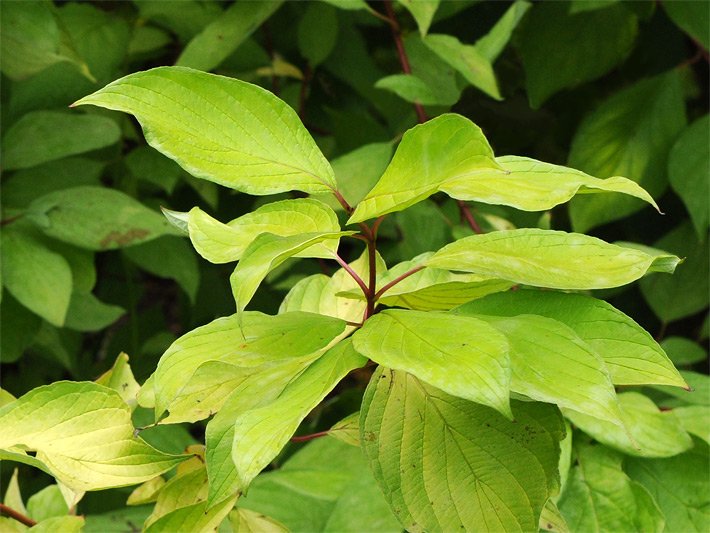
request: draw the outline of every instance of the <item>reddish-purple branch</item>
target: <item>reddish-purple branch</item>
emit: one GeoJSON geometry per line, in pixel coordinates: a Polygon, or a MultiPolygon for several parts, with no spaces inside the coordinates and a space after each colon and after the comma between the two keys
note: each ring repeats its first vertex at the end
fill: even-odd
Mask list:
{"type": "Polygon", "coordinates": [[[4,515],[17,521],[28,527],[32,527],[38,523],[29,517],[11,508],[4,504],[0,503],[0,514],[4,515]]]}
{"type": "Polygon", "coordinates": [[[385,292],[405,279],[410,276],[420,271],[426,267],[424,265],[420,265],[404,273],[382,287],[375,295],[375,299],[379,299],[385,292]]]}
{"type": "Polygon", "coordinates": [[[299,436],[295,436],[291,438],[291,442],[304,442],[312,440],[318,438],[323,437],[328,435],[329,431],[323,431],[311,434],[299,436]]]}
{"type": "Polygon", "coordinates": [[[473,231],[478,234],[482,234],[483,231],[476,221],[473,215],[468,206],[465,202],[461,200],[457,200],[462,220],[465,220],[473,231]]]}
{"type": "Polygon", "coordinates": [[[363,292],[364,296],[369,300],[371,296],[371,294],[368,287],[362,279],[339,255],[335,254],[334,258],[338,263],[356,282],[363,292]]]}

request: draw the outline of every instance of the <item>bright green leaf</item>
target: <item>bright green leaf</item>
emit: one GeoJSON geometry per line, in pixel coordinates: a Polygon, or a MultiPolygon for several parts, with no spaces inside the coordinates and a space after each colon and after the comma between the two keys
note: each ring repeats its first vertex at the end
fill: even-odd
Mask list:
{"type": "Polygon", "coordinates": [[[653,245],[659,249],[668,250],[686,259],[678,267],[677,272],[671,277],[655,275],[641,281],[640,286],[642,294],[655,314],[664,322],[671,322],[697,313],[707,308],[710,297],[710,278],[708,257],[710,257],[710,239],[705,238],[704,242],[699,242],[691,224],[687,221],[668,233],[653,245]]]}
{"type": "MultiPolygon", "coordinates": [[[[626,176],[640,184],[652,197],[660,197],[666,187],[667,181],[666,164],[669,150],[685,125],[685,109],[681,81],[678,71],[674,69],[668,73],[641,81],[614,94],[583,120],[573,139],[568,161],[570,166],[580,169],[591,175],[603,178],[610,176],[626,176]]],[[[570,214],[574,231],[585,232],[592,228],[624,217],[641,209],[644,205],[636,199],[613,195],[595,195],[575,198],[570,205],[570,214]]],[[[609,22],[599,22],[606,27],[609,22]]],[[[604,14],[606,9],[597,12],[604,14]]]]}
{"type": "Polygon", "coordinates": [[[452,396],[425,384],[408,373],[382,369],[374,375],[365,395],[361,416],[361,443],[378,483],[404,528],[409,531],[450,531],[486,529],[492,531],[536,531],[540,514],[545,503],[559,488],[558,458],[560,441],[564,434],[564,426],[557,410],[544,404],[513,402],[514,423],[487,407],[452,396]]]}
{"type": "Polygon", "coordinates": [[[408,372],[425,382],[453,395],[489,406],[510,417],[509,397],[510,364],[508,343],[503,335],[483,321],[475,318],[417,311],[389,309],[371,317],[353,337],[353,345],[356,350],[370,359],[386,367],[408,372]]]}
{"type": "Polygon", "coordinates": [[[645,457],[667,457],[679,454],[692,447],[692,440],[671,412],[663,412],[647,397],[634,391],[618,394],[622,417],[626,430],[602,420],[580,413],[564,410],[565,416],[571,420],[574,425],[600,442],[630,455],[645,457]]]}
{"type": "Polygon", "coordinates": [[[527,16],[521,32],[520,49],[526,76],[526,83],[531,106],[537,109],[552,95],[563,89],[573,87],[600,77],[622,62],[631,51],[638,31],[638,21],[631,11],[620,5],[614,5],[604,9],[579,13],[572,15],[568,14],[569,4],[565,2],[551,2],[535,5],[527,16]]]}
{"type": "Polygon", "coordinates": [[[94,381],[101,385],[103,385],[118,392],[125,403],[133,410],[137,407],[137,403],[136,399],[140,386],[136,381],[128,362],[130,357],[125,353],[121,352],[111,368],[94,381]]]}
{"type": "Polygon", "coordinates": [[[683,200],[692,220],[700,240],[705,240],[710,216],[707,200],[710,195],[710,186],[707,178],[710,173],[710,115],[705,115],[686,128],[671,149],[668,162],[668,173],[671,186],[683,200]]]}
{"type": "Polygon", "coordinates": [[[531,6],[530,2],[523,0],[516,0],[508,9],[488,33],[479,39],[474,45],[479,54],[491,63],[495,61],[506,46],[518,24],[531,6]]]}
{"type": "Polygon", "coordinates": [[[102,514],[90,514],[85,517],[86,523],[84,529],[84,533],[123,533],[135,529],[137,525],[141,524],[151,512],[152,506],[147,505],[136,507],[125,507],[102,514]]]}
{"type": "MultiPolygon", "coordinates": [[[[251,242],[263,233],[270,233],[277,236],[291,236],[304,233],[323,232],[335,232],[341,229],[336,215],[331,208],[318,200],[302,198],[269,203],[226,224],[221,223],[207,214],[198,207],[193,208],[187,215],[187,225],[190,237],[194,247],[204,258],[213,263],[223,263],[236,261],[240,259],[251,242]]],[[[331,257],[337,249],[337,241],[326,241],[298,253],[295,257],[331,257]]]]}
{"type": "Polygon", "coordinates": [[[131,492],[125,504],[129,506],[136,505],[142,505],[148,503],[152,503],[156,501],[160,492],[166,484],[166,480],[162,476],[158,476],[145,482],[131,492]]]}
{"type": "Polygon", "coordinates": [[[425,81],[413,74],[394,74],[382,78],[377,81],[374,86],[378,89],[384,89],[392,92],[408,102],[426,105],[443,105],[444,103],[441,98],[425,81]]]}
{"type": "Polygon", "coordinates": [[[246,509],[237,508],[229,514],[229,519],[232,529],[232,533],[287,533],[288,531],[283,524],[262,514],[246,509]]]}
{"type": "Polygon", "coordinates": [[[238,482],[236,487],[244,493],[255,476],[275,458],[309,412],[314,409],[348,372],[365,364],[367,360],[354,350],[350,341],[346,340],[332,348],[286,387],[277,399],[267,405],[247,412],[236,418],[232,454],[232,458],[236,466],[238,482]]]}
{"type": "Polygon", "coordinates": [[[663,459],[649,459],[627,458],[625,468],[630,477],[644,486],[652,496],[665,516],[668,531],[681,533],[706,532],[710,526],[710,479],[707,474],[710,469],[710,451],[705,443],[696,439],[694,448],[679,456],[663,459]]]}
{"type": "Polygon", "coordinates": [[[245,250],[242,257],[230,278],[233,293],[237,306],[238,314],[242,313],[263,280],[270,271],[282,264],[285,260],[314,247],[313,257],[333,256],[332,252],[326,247],[317,247],[313,246],[330,241],[338,241],[340,237],[355,234],[357,232],[352,232],[329,232],[307,233],[282,237],[268,233],[264,233],[258,236],[245,250]],[[318,248],[324,248],[325,253],[318,248]]]}
{"type": "Polygon", "coordinates": [[[389,166],[377,184],[358,205],[348,223],[358,222],[377,217],[390,212],[403,210],[437,192],[447,180],[468,176],[472,177],[483,170],[500,168],[493,158],[493,153],[480,128],[462,116],[453,114],[445,114],[413,128],[406,132],[389,166]]]}
{"type": "Polygon", "coordinates": [[[357,205],[374,185],[384,172],[392,156],[393,146],[388,142],[367,144],[337,158],[331,162],[336,178],[339,191],[351,206],[357,205]]]}
{"type": "Polygon", "coordinates": [[[673,272],[680,259],[670,254],[652,256],[644,252],[607,243],[599,239],[581,234],[535,229],[518,229],[470,236],[451,243],[437,252],[426,262],[427,266],[474,273],[534,286],[578,290],[616,287],[635,281],[648,272],[673,272]]]}
{"type": "Polygon", "coordinates": [[[120,248],[145,242],[166,234],[177,233],[159,213],[151,210],[136,200],[119,191],[101,187],[76,187],[54,192],[38,198],[30,205],[29,213],[34,223],[42,229],[45,234],[76,246],[91,250],[102,250],[120,248]]]}
{"type": "Polygon", "coordinates": [[[547,163],[525,157],[513,156],[502,156],[494,159],[503,170],[487,170],[473,176],[466,176],[447,180],[439,189],[457,199],[471,201],[478,201],[490,204],[506,205],[527,211],[543,211],[570,200],[576,194],[585,194],[611,192],[621,193],[638,198],[659,209],[649,194],[633,181],[619,176],[603,179],[595,178],[575,169],[547,163]]]}
{"type": "Polygon", "coordinates": [[[72,277],[69,265],[62,256],[47,249],[42,241],[36,237],[30,228],[21,227],[17,223],[2,230],[2,277],[4,286],[20,303],[52,324],[58,326],[63,325],[70,302],[72,291],[72,277]]]}
{"type": "Polygon", "coordinates": [[[173,533],[177,531],[215,531],[233,507],[237,497],[220,502],[209,508],[206,501],[202,501],[188,506],[179,508],[171,512],[164,515],[143,530],[147,533],[173,533]]]}
{"type": "Polygon", "coordinates": [[[550,531],[554,533],[570,533],[569,527],[561,513],[554,502],[550,499],[546,503],[541,513],[539,521],[539,529],[545,531],[550,531]]]}
{"type": "Polygon", "coordinates": [[[117,142],[120,137],[120,129],[112,119],[95,115],[49,111],[35,111],[26,114],[9,128],[2,139],[3,157],[3,166],[4,170],[24,169],[66,157],[83,153],[109,146],[117,142]]]}
{"type": "Polygon", "coordinates": [[[69,508],[64,499],[58,485],[54,484],[45,487],[30,497],[27,502],[27,514],[33,519],[39,522],[49,518],[63,516],[68,514],[69,508]]]}
{"type": "Polygon", "coordinates": [[[565,324],[546,317],[525,314],[507,318],[477,316],[504,334],[510,345],[511,390],[535,400],[550,403],[605,420],[617,425],[622,425],[620,412],[613,384],[602,358],[595,352],[565,324]]]}
{"type": "Polygon", "coordinates": [[[406,8],[414,18],[417,23],[419,30],[422,37],[426,35],[434,17],[435,13],[439,6],[441,0],[397,0],[399,4],[406,8]]]}
{"type": "Polygon", "coordinates": [[[184,456],[163,454],[133,436],[134,428],[131,422],[130,409],[115,391],[91,382],[59,382],[36,388],[0,410],[0,425],[4,428],[0,438],[0,447],[5,449],[20,445],[36,452],[36,461],[41,461],[58,480],[74,490],[94,490],[140,483],[168,470],[183,460],[184,456]]]}
{"type": "Polygon", "coordinates": [[[559,507],[569,526],[571,531],[612,531],[662,533],[665,521],[663,514],[650,494],[643,486],[631,480],[622,470],[622,456],[603,446],[577,446],[577,461],[572,470],[569,482],[559,502],[559,507]]]}
{"type": "Polygon", "coordinates": [[[456,37],[444,34],[430,34],[424,40],[425,44],[444,61],[457,71],[472,85],[497,100],[502,99],[491,63],[481,54],[475,46],[462,44],[456,37]]]}
{"type": "Polygon", "coordinates": [[[195,176],[251,194],[262,195],[295,190],[311,193],[327,192],[336,186],[332,169],[300,121],[294,110],[271,93],[257,86],[235,79],[218,76],[181,67],[161,67],[127,76],[80,100],[75,105],[89,104],[134,114],[143,127],[148,143],[177,162],[186,170],[195,176]]]}
{"type": "Polygon", "coordinates": [[[359,436],[360,432],[359,425],[360,412],[357,411],[339,421],[329,429],[328,434],[336,439],[353,446],[360,447],[359,436]]]}
{"type": "Polygon", "coordinates": [[[193,68],[198,70],[209,71],[218,66],[248,38],[267,19],[275,12],[282,2],[269,0],[256,2],[237,2],[233,4],[222,13],[189,42],[177,60],[176,65],[193,68]]]}
{"type": "MultiPolygon", "coordinates": [[[[346,327],[343,321],[325,316],[296,312],[273,316],[248,311],[241,318],[241,325],[236,315],[221,318],[187,333],[174,342],[161,359],[155,373],[156,417],[162,415],[180,396],[182,388],[190,384],[190,378],[200,366],[210,361],[257,371],[260,366],[306,357],[326,347],[346,327]]],[[[219,371],[214,378],[220,378],[219,371]]]]}
{"type": "Polygon", "coordinates": [[[656,341],[641,327],[629,317],[606,302],[579,294],[569,294],[547,291],[522,290],[493,295],[469,303],[454,311],[466,314],[483,314],[495,316],[516,316],[522,314],[534,314],[549,317],[567,325],[598,354],[602,357],[611,375],[613,384],[624,385],[637,385],[651,383],[664,384],[685,387],[685,382],[656,341]]]}
{"type": "Polygon", "coordinates": [[[55,533],[59,531],[63,533],[82,533],[85,520],[83,516],[61,516],[59,517],[55,517],[44,520],[28,530],[34,533],[55,533]]]}

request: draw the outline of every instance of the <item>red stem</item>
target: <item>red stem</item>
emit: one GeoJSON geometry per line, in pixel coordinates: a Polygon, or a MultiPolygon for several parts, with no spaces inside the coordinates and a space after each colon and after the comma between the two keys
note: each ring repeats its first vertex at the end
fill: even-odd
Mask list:
{"type": "MultiPolygon", "coordinates": [[[[401,35],[401,29],[395,15],[391,0],[385,0],[384,3],[388,19],[392,32],[402,69],[405,74],[412,74],[411,67],[403,43],[401,35]]],[[[415,111],[416,111],[419,123],[423,123],[429,120],[423,107],[420,103],[414,103],[415,111]]]]}
{"type": "Polygon", "coordinates": [[[36,521],[13,509],[4,504],[0,503],[0,513],[17,521],[28,527],[32,527],[38,523],[36,521]]]}
{"type": "Polygon", "coordinates": [[[465,202],[461,200],[457,200],[457,201],[462,219],[468,223],[470,227],[475,233],[480,234],[484,233],[483,231],[476,221],[469,207],[465,202]]]}
{"type": "Polygon", "coordinates": [[[375,300],[379,299],[385,292],[394,286],[408,277],[420,271],[426,267],[424,265],[420,265],[406,272],[385,285],[375,294],[375,300]]]}
{"type": "Polygon", "coordinates": [[[366,293],[367,301],[367,306],[363,320],[363,321],[374,314],[375,304],[376,296],[375,298],[376,284],[376,245],[374,237],[369,241],[367,246],[368,250],[369,269],[368,292],[366,293]]]}
{"type": "Polygon", "coordinates": [[[356,282],[359,286],[363,292],[364,296],[369,300],[371,296],[371,294],[368,287],[362,279],[339,255],[335,254],[334,258],[338,263],[356,282]]]}
{"type": "Polygon", "coordinates": [[[323,437],[328,435],[329,431],[323,431],[311,434],[299,436],[295,436],[291,438],[291,442],[304,442],[312,440],[318,438],[323,437]]]}

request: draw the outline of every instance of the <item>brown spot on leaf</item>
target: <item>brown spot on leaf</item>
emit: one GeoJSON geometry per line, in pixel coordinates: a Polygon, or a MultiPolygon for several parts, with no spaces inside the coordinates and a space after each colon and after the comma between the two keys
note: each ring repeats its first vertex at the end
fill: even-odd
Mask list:
{"type": "Polygon", "coordinates": [[[112,231],[103,238],[99,243],[101,248],[110,248],[114,242],[117,247],[125,246],[137,240],[142,239],[149,235],[150,231],[140,228],[134,228],[124,232],[112,231]]]}

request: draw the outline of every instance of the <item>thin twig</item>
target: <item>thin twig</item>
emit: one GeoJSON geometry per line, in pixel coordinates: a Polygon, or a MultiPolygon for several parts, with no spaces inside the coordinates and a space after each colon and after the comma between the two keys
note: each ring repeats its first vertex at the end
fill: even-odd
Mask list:
{"type": "Polygon", "coordinates": [[[4,504],[0,503],[0,513],[19,522],[28,527],[32,527],[38,523],[29,517],[11,508],[4,504]]]}
{"type": "Polygon", "coordinates": [[[318,438],[323,437],[328,435],[329,431],[323,431],[311,434],[299,436],[295,436],[291,438],[291,442],[304,442],[312,440],[318,438]]]}
{"type": "MultiPolygon", "coordinates": [[[[391,29],[397,50],[401,66],[404,73],[411,75],[412,73],[411,66],[402,40],[401,29],[395,15],[391,0],[385,0],[384,4],[391,29]]],[[[419,123],[423,123],[429,120],[423,107],[420,103],[414,103],[415,111],[416,111],[419,123]]]]}
{"type": "Polygon", "coordinates": [[[338,263],[355,281],[361,289],[365,297],[369,299],[371,295],[368,287],[362,279],[339,255],[335,254],[334,258],[338,263]]]}
{"type": "Polygon", "coordinates": [[[374,237],[368,242],[369,277],[367,297],[367,306],[364,319],[368,318],[374,314],[375,302],[376,280],[376,245],[374,237]]]}
{"type": "Polygon", "coordinates": [[[420,265],[404,273],[385,285],[378,291],[375,294],[375,300],[379,299],[385,292],[394,286],[408,277],[420,271],[426,267],[424,265],[420,265]]]}
{"type": "Polygon", "coordinates": [[[473,231],[477,234],[485,233],[483,231],[475,219],[469,207],[465,202],[461,200],[457,200],[462,220],[465,220],[473,231]]]}

